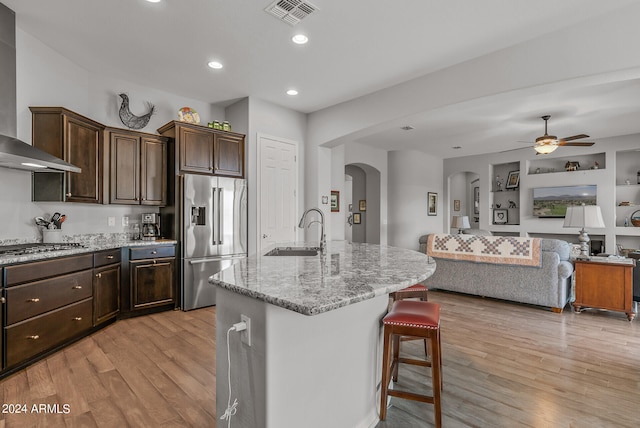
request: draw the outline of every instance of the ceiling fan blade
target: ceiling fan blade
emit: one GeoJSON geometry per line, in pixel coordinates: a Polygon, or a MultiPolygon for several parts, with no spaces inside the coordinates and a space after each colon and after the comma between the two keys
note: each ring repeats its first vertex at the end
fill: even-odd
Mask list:
{"type": "Polygon", "coordinates": [[[596,143],[592,142],[561,142],[560,141],[559,146],[574,146],[587,147],[592,146],[596,143]]]}
{"type": "Polygon", "coordinates": [[[589,138],[589,135],[583,134],[580,134],[576,135],[560,139],[562,141],[572,141],[577,139],[588,138],[589,138]]]}
{"type": "Polygon", "coordinates": [[[526,149],[534,147],[535,146],[531,146],[527,147],[522,147],[511,149],[500,151],[497,153],[503,153],[518,150],[526,149]]]}

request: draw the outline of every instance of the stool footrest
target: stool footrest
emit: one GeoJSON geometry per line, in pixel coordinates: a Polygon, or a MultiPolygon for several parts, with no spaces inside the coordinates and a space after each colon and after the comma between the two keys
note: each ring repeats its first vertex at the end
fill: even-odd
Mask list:
{"type": "Polygon", "coordinates": [[[422,360],[406,358],[399,358],[397,359],[398,363],[402,363],[420,366],[425,367],[431,367],[431,361],[426,360],[422,360]]]}
{"type": "Polygon", "coordinates": [[[422,402],[432,404],[434,404],[434,397],[405,391],[390,389],[388,391],[388,395],[422,402]]]}

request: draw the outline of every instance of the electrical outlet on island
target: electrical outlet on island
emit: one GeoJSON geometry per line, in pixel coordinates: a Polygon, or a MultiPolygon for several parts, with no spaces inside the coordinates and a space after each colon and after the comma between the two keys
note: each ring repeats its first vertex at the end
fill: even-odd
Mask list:
{"type": "Polygon", "coordinates": [[[108,226],[112,227],[115,226],[115,217],[110,217],[112,216],[108,217],[108,226]]]}

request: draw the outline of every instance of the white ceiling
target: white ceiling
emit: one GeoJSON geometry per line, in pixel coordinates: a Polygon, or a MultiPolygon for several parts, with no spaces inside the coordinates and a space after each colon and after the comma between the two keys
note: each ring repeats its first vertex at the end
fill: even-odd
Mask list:
{"type": "MultiPolygon", "coordinates": [[[[482,0],[405,0],[396,2],[377,0],[311,0],[320,10],[293,27],[265,13],[269,0],[164,0],[156,5],[143,0],[0,0],[16,13],[18,26],[89,71],[161,89],[187,97],[224,105],[249,95],[305,113],[310,113],[580,23],[634,3],[639,0],[482,0]],[[303,46],[294,45],[290,38],[299,31],[309,36],[310,42],[303,46]],[[207,62],[215,59],[225,64],[223,70],[208,69],[207,62]],[[293,98],[284,92],[293,87],[301,93],[293,98]]],[[[426,112],[407,119],[417,129],[402,132],[397,123],[361,139],[361,143],[385,149],[417,149],[444,158],[518,148],[518,140],[532,141],[544,131],[541,114],[551,114],[549,132],[561,137],[585,132],[595,138],[640,132],[640,121],[634,120],[640,111],[640,83],[634,80],[544,93],[506,94],[426,112]],[[451,146],[463,146],[463,150],[452,150],[451,146]]]]}

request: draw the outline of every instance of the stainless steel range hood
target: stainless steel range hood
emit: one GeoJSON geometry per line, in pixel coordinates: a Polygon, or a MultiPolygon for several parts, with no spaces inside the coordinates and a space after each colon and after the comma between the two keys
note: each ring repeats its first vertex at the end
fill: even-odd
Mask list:
{"type": "Polygon", "coordinates": [[[15,138],[0,134],[0,167],[31,171],[52,172],[59,172],[61,173],[66,171],[80,173],[81,169],[54,156],[15,138]]]}

